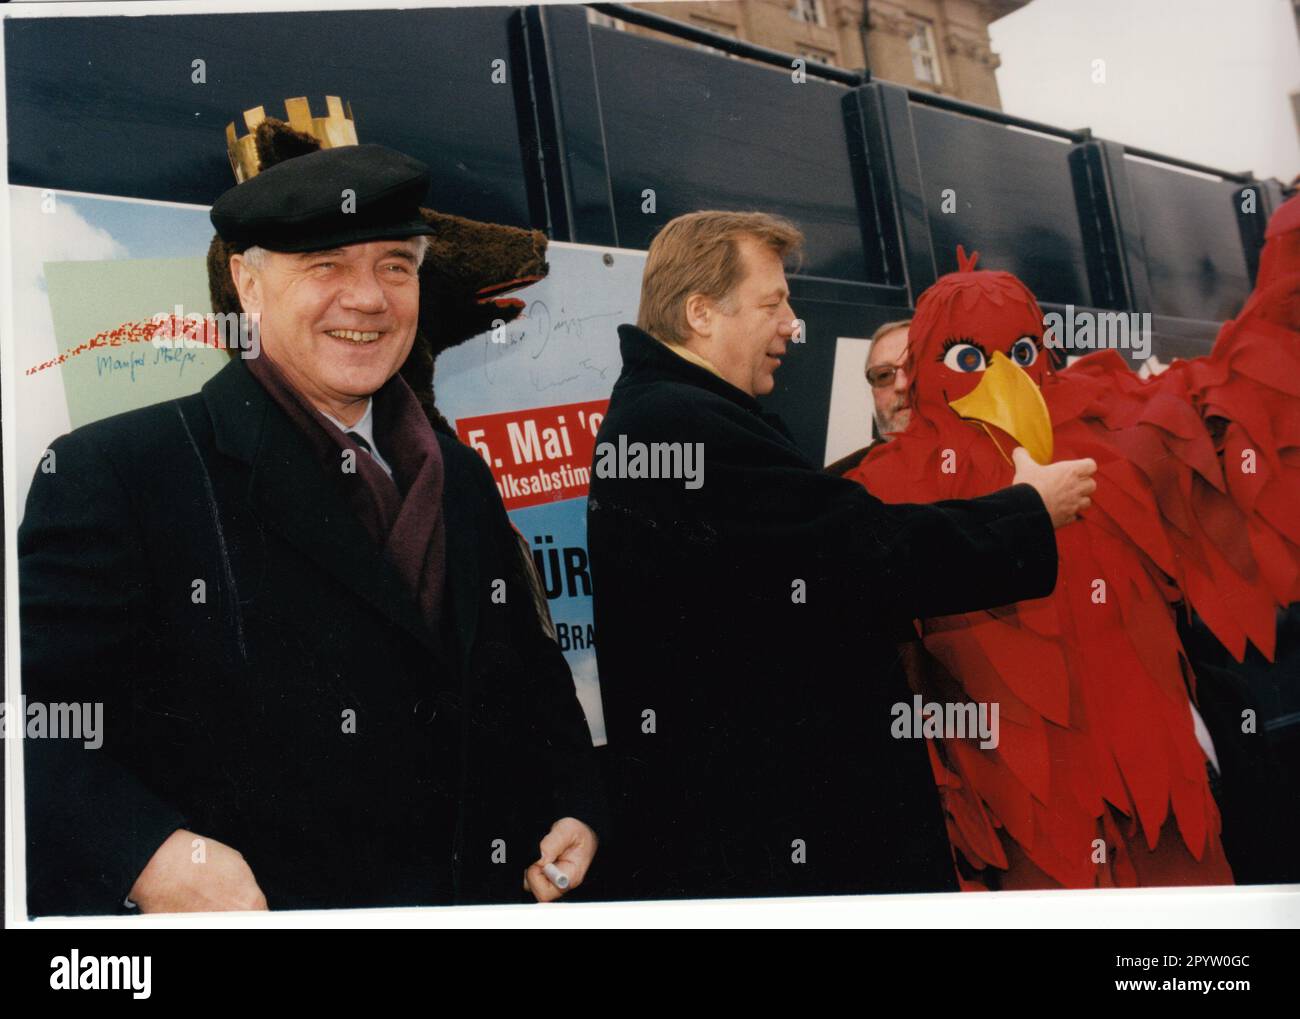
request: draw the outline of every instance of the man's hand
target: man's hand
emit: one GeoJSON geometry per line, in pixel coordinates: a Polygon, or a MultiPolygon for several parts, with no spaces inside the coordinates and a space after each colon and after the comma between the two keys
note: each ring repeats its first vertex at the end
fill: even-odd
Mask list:
{"type": "Polygon", "coordinates": [[[160,846],[133,885],[129,897],[144,912],[195,912],[233,910],[268,910],[266,899],[246,861],[238,851],[214,839],[205,838],[179,828],[160,846]],[[195,839],[203,841],[201,862],[195,862],[195,839]]]}
{"type": "Polygon", "coordinates": [[[1090,495],[1096,490],[1096,482],[1093,478],[1097,468],[1095,461],[1091,458],[1063,461],[1043,466],[1038,464],[1023,447],[1018,447],[1012,452],[1015,471],[1012,484],[1026,483],[1035,488],[1041,496],[1055,529],[1071,522],[1091,505],[1090,495]]]}
{"type": "Polygon", "coordinates": [[[591,828],[575,818],[565,817],[555,822],[549,832],[539,843],[540,858],[524,872],[524,886],[540,902],[554,901],[581,884],[597,850],[598,838],[591,828]],[[569,878],[568,888],[563,891],[555,886],[544,872],[545,865],[552,863],[569,878]]]}

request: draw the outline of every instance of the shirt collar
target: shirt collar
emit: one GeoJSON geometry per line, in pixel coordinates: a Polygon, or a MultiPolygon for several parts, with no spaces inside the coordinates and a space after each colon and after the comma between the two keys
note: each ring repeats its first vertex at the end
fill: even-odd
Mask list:
{"type": "Polygon", "coordinates": [[[373,437],[373,398],[367,398],[366,408],[362,416],[354,425],[348,426],[332,415],[322,410],[319,412],[345,433],[355,432],[361,435],[373,450],[378,449],[373,437]]]}
{"type": "Polygon", "coordinates": [[[666,348],[689,362],[705,369],[720,378],[724,377],[712,362],[681,344],[670,343],[666,341],[659,340],[666,348]]]}
{"type": "Polygon", "coordinates": [[[361,418],[351,427],[346,426],[336,418],[322,410],[321,413],[345,433],[353,432],[361,436],[370,447],[370,454],[390,478],[394,478],[394,472],[392,467],[384,458],[373,435],[374,425],[373,409],[374,405],[374,396],[367,399],[366,408],[361,418]]]}

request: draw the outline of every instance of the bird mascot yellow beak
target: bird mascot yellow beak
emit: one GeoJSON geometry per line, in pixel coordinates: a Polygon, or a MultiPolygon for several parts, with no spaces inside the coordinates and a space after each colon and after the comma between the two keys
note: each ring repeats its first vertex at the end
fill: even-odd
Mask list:
{"type": "Polygon", "coordinates": [[[981,381],[972,392],[948,404],[961,418],[976,421],[999,428],[1027,450],[1034,460],[1044,465],[1051,462],[1053,451],[1053,434],[1050,416],[1040,389],[1025,371],[999,351],[995,351],[981,381]]]}

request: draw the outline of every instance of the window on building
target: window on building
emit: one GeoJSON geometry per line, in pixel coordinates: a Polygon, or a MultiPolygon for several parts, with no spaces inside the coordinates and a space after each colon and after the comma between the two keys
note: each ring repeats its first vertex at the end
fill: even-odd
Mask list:
{"type": "Polygon", "coordinates": [[[812,47],[802,46],[798,48],[798,54],[806,59],[829,65],[835,65],[834,54],[812,47]]]}
{"type": "Polygon", "coordinates": [[[587,8],[588,23],[603,27],[620,31],[626,31],[626,23],[619,19],[603,13],[587,8]]]}
{"type": "Polygon", "coordinates": [[[919,18],[913,20],[913,29],[909,39],[915,77],[918,81],[934,85],[941,85],[941,77],[933,27],[930,22],[919,18]]]}
{"type": "Polygon", "coordinates": [[[794,4],[791,10],[791,17],[795,20],[824,27],[826,24],[824,11],[823,0],[794,0],[794,4]]]}
{"type": "MultiPolygon", "coordinates": [[[[739,38],[737,31],[734,27],[715,22],[706,21],[699,18],[692,18],[690,22],[700,28],[731,38],[739,38]]],[[[725,56],[738,59],[734,53],[724,51],[703,43],[693,43],[694,48],[700,51],[718,53],[725,56]]]]}

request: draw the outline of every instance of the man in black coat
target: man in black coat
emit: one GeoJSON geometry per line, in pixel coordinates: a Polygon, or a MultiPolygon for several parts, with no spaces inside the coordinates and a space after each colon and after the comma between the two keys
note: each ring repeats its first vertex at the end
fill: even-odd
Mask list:
{"type": "Polygon", "coordinates": [[[978,500],[887,506],[853,483],[817,470],[754,397],[768,392],[795,325],[782,263],[802,239],[791,223],[762,213],[700,212],[671,221],[650,246],[637,327],[619,327],[623,366],[597,439],[588,511],[597,649],[606,727],[611,823],[604,847],[605,878],[626,898],[749,896],[955,889],[953,861],[923,740],[892,738],[897,706],[912,704],[896,650],[915,618],[962,612],[1048,595],[1056,581],[1054,530],[1088,505],[1095,465],[1085,460],[1021,470],[1012,487],[978,500]]]}
{"type": "Polygon", "coordinates": [[[195,395],[95,422],[54,441],[34,479],[19,535],[23,686],[29,704],[102,704],[102,746],[60,738],[26,740],[28,909],[32,915],[149,911],[426,905],[558,897],[554,867],[577,888],[593,860],[600,804],[589,735],[566,663],[539,623],[520,550],[489,472],[477,454],[432,427],[397,371],[413,342],[419,305],[417,270],[429,229],[417,212],[429,182],[423,165],[376,145],[316,152],[272,167],[218,199],[212,221],[240,253],[230,261],[245,309],[260,317],[260,358],[235,357],[195,395]],[[342,186],[355,192],[352,209],[339,207],[342,186]]]}

